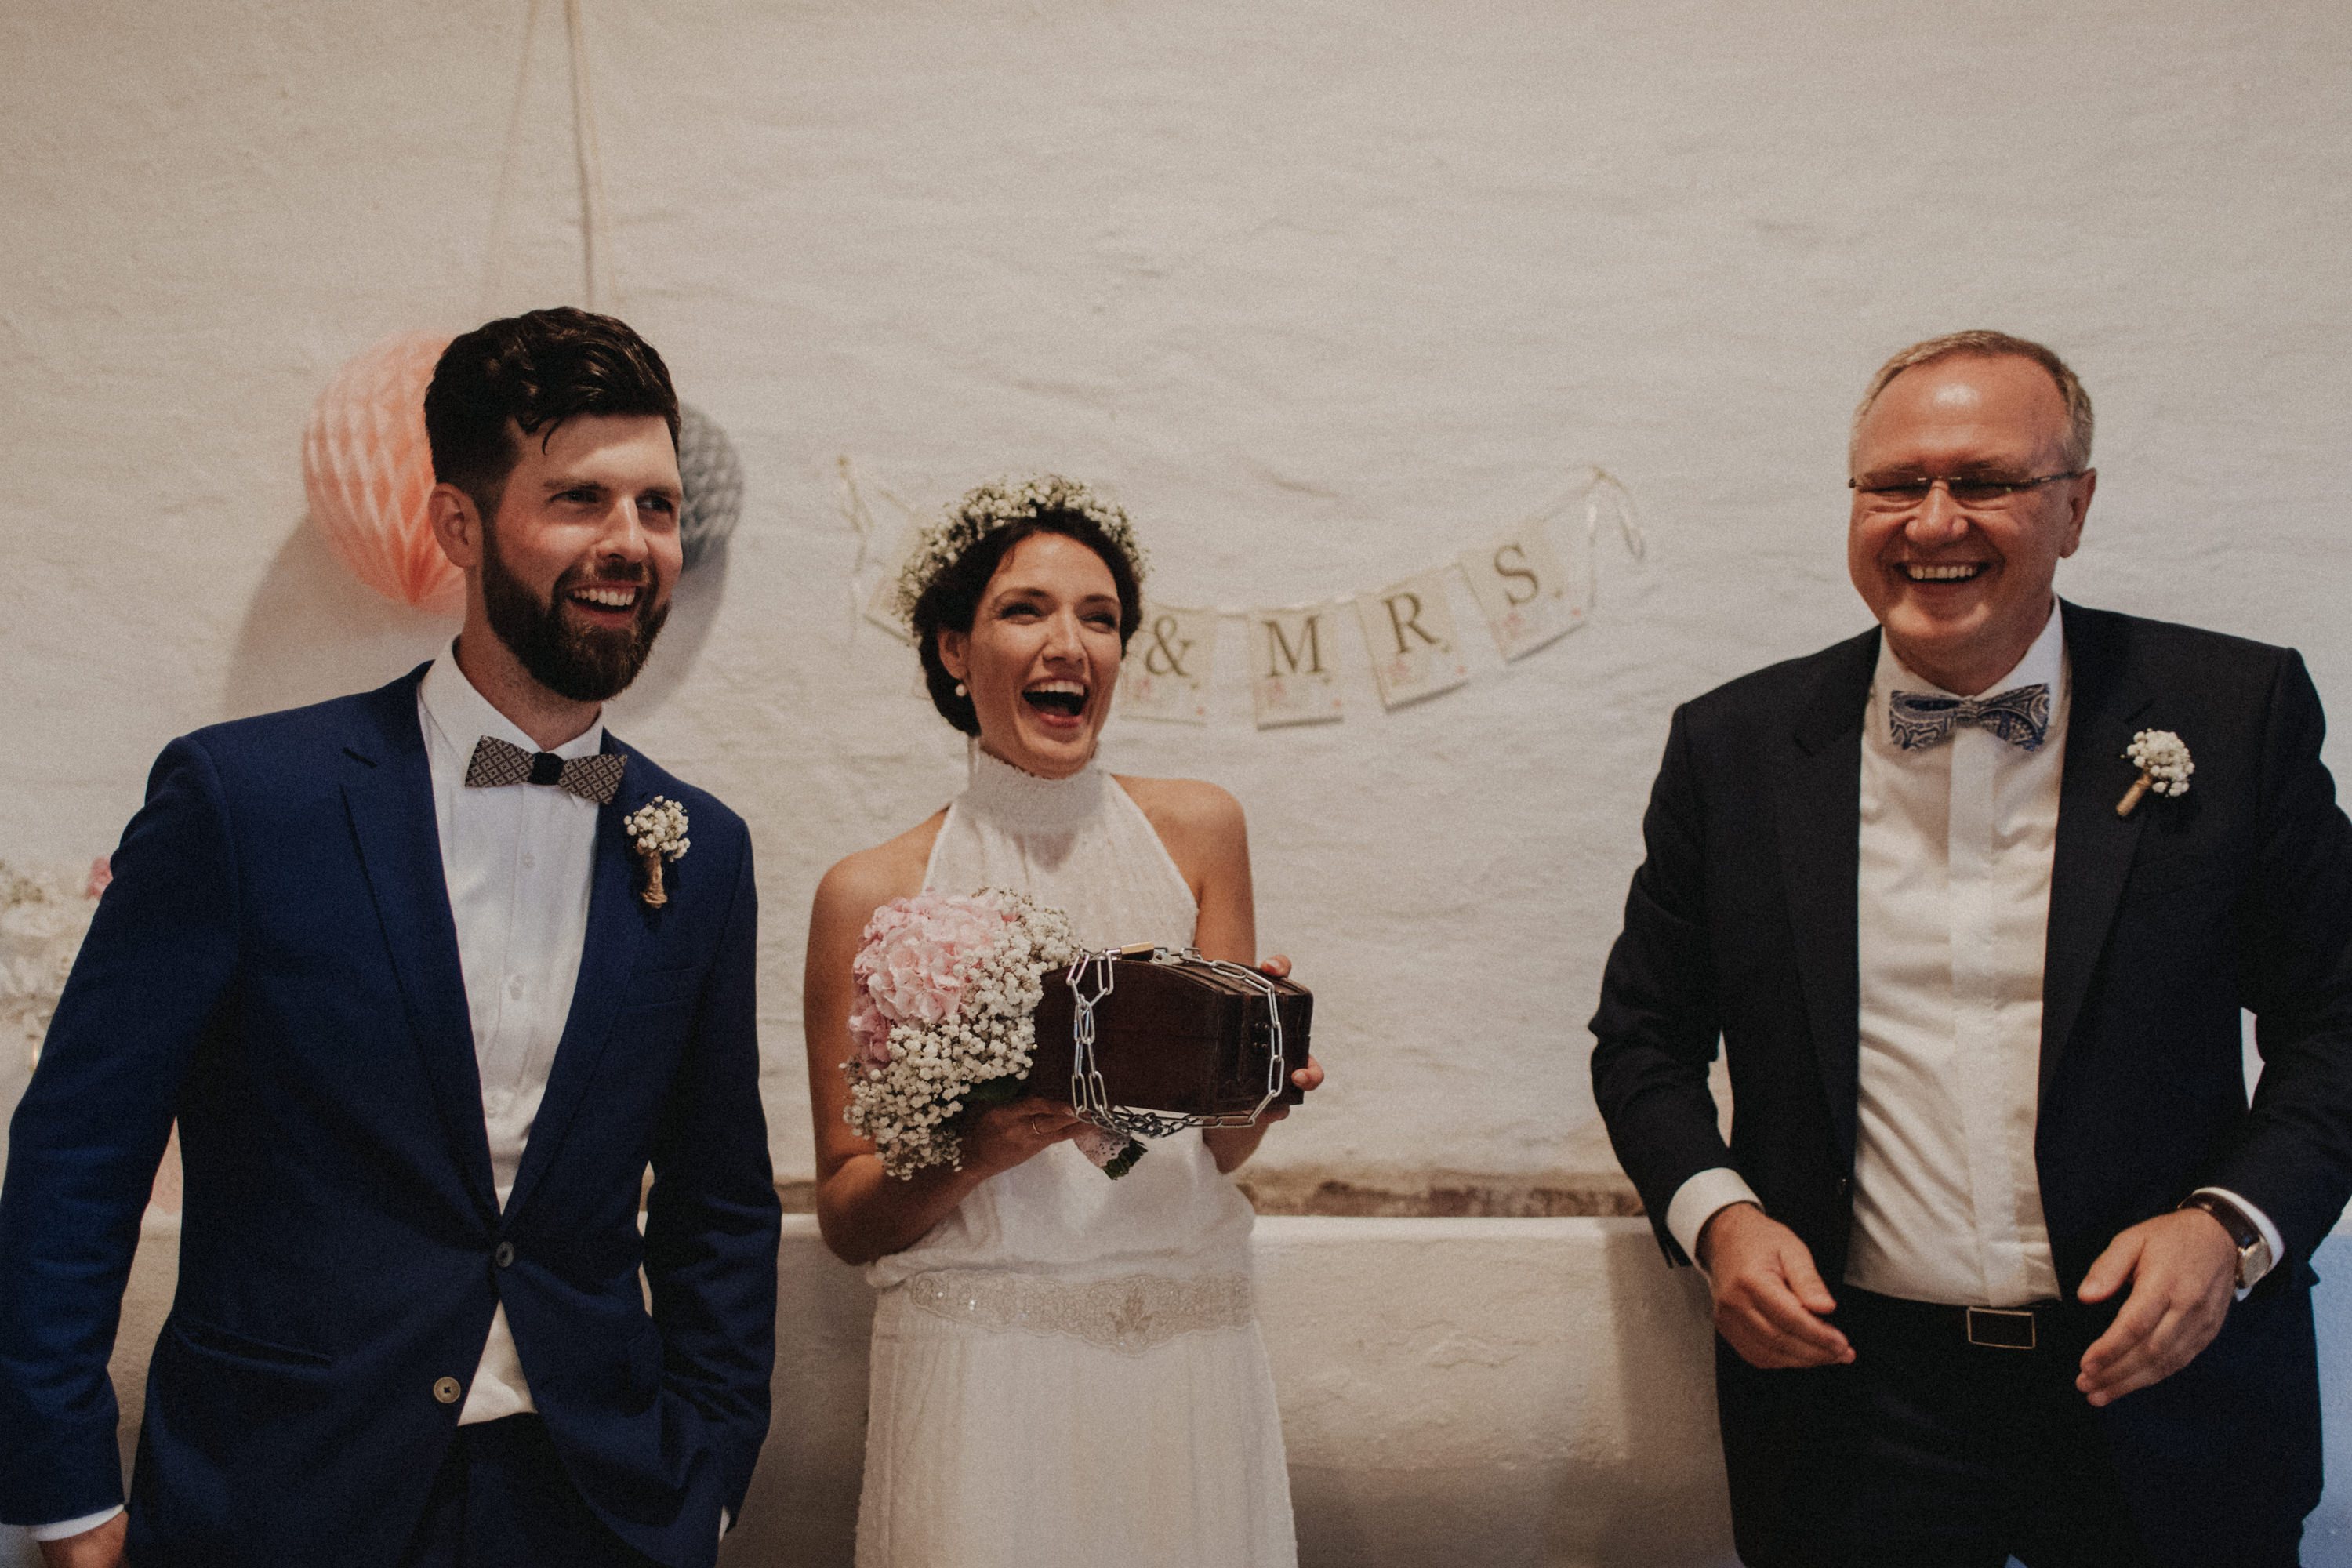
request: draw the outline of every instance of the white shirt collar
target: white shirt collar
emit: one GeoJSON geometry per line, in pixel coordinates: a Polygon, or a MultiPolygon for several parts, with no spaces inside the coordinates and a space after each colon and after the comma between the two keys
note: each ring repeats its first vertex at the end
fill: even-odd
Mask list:
{"type": "MultiPolygon", "coordinates": [[[[461,756],[470,755],[480,736],[494,736],[533,754],[541,749],[532,739],[478,691],[457,664],[455,637],[425,675],[419,696],[425,711],[461,756]]],[[[584,733],[553,749],[556,755],[568,760],[599,753],[604,732],[600,717],[584,733]]]]}
{"type": "MultiPolygon", "coordinates": [[[[2007,675],[1990,684],[1979,696],[1989,697],[2018,687],[2040,683],[2047,685],[2054,705],[2060,690],[2064,666],[2063,620],[2054,595],[2045,625],[2027,651],[2007,675]]],[[[1878,663],[1873,684],[1873,696],[1882,701],[1894,689],[1939,696],[1959,697],[1907,668],[1895,653],[1888,639],[1882,633],[1878,663]]]]}

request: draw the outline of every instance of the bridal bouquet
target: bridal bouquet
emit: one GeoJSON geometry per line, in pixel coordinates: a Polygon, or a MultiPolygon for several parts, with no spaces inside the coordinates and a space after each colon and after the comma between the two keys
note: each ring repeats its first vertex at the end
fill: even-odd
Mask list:
{"type": "MultiPolygon", "coordinates": [[[[1067,967],[1081,952],[1066,915],[1020,894],[991,889],[967,898],[925,892],[894,900],[877,910],[861,935],[849,1025],[854,1054],[842,1066],[851,1091],[844,1120],[856,1131],[873,1141],[887,1173],[903,1180],[929,1164],[961,1168],[961,1135],[985,1108],[1011,1101],[1024,1093],[1045,971],[1067,967]]],[[[1144,1147],[1123,1134],[1089,1127],[1073,1139],[1090,1159],[1115,1179],[1131,1167],[1144,1147]]]]}

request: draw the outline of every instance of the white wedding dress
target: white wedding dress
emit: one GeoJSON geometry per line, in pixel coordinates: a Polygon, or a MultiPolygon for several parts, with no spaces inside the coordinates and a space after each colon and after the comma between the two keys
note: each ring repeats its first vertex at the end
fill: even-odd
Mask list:
{"type": "MultiPolygon", "coordinates": [[[[878,1294],[872,1348],[869,1427],[856,1559],[863,1568],[1288,1568],[1297,1558],[1282,1438],[1270,1374],[1250,1300],[1252,1211],[1195,1131],[1156,1142],[1127,1177],[1112,1182],[1066,1141],[983,1183],[919,1242],[867,1269],[878,1294]]],[[[1092,767],[1067,781],[1038,780],[975,750],[971,787],[953,803],[929,858],[926,889],[952,895],[1005,887],[1066,910],[1086,946],[1192,942],[1197,909],[1187,886],[1141,811],[1114,780],[1092,767]]]]}

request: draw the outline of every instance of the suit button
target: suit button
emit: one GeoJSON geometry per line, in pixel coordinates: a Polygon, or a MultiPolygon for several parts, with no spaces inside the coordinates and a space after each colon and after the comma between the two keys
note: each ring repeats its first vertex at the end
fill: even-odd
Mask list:
{"type": "Polygon", "coordinates": [[[436,1381],[433,1389],[435,1398],[441,1404],[449,1405],[457,1403],[462,1393],[461,1386],[456,1378],[445,1376],[436,1381]]]}
{"type": "Polygon", "coordinates": [[[1844,1198],[1849,1195],[1851,1189],[1851,1182],[1849,1178],[1840,1177],[1836,1184],[1836,1194],[1841,1198],[1844,1198]]]}
{"type": "Polygon", "coordinates": [[[501,1268],[509,1268],[514,1261],[516,1255],[515,1248],[510,1241],[501,1241],[494,1250],[493,1260],[496,1266],[501,1268]]]}

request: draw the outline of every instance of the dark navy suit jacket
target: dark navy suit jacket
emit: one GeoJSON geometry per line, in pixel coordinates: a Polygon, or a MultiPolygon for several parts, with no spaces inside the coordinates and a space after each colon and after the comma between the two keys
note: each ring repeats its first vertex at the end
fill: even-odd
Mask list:
{"type": "MultiPolygon", "coordinates": [[[[2352,1194],[2352,834],[2320,757],[2323,713],[2294,652],[2198,630],[2062,605],[2073,684],[2048,920],[2036,1145],[2038,1177],[2058,1275],[2070,1293],[2113,1237],[2210,1184],[2241,1193],[2276,1222],[2287,1254],[2189,1369],[2107,1406],[2102,1418],[2142,1532],[2158,1561],[2221,1562],[2246,1520],[2300,1520],[2320,1495],[2320,1429],[2307,1262],[2352,1194]],[[2114,808],[2137,773],[2125,749],[2142,728],[2177,731],[2197,768],[2186,795],[2146,798],[2128,819],[2114,808]],[[2241,1008],[2255,1013],[2264,1071],[2250,1108],[2242,1072],[2241,1008]]],[[[1671,1261],[1686,1261],[1663,1224],[1672,1196],[1698,1170],[1730,1164],[1807,1244],[1833,1294],[1846,1267],[1858,1110],[1857,879],[1861,727],[1879,650],[1876,631],[1729,683],[1677,710],[1643,827],[1648,858],[1634,878],[1592,1026],[1595,1097],[1671,1261]],[[1719,1035],[1727,1055],[1736,1120],[1727,1149],[1706,1080],[1719,1035]]],[[[1742,1552],[1803,1562],[1802,1478],[1785,1476],[1784,1423],[1806,1420],[1841,1372],[1759,1372],[1718,1342],[1718,1397],[1742,1552]]]]}
{"type": "Polygon", "coordinates": [[[205,729],[171,743],[158,761],[14,1122],[0,1224],[0,1517],[36,1523],[98,1511],[121,1497],[108,1357],[151,1181],[175,1117],[186,1176],[177,1296],[152,1354],[131,1505],[131,1550],[155,1562],[391,1563],[416,1523],[461,1407],[435,1397],[438,1379],[469,1382],[501,1300],[538,1409],[579,1492],[620,1537],[678,1568],[713,1561],[722,1507],[739,1512],[769,1418],[779,1222],[757,1082],[753,862],[743,823],[717,801],[632,752],[619,794],[600,814],[588,925],[574,998],[509,1205],[496,1204],[471,1030],[417,710],[418,671],[375,692],[205,729]],[[686,806],[692,848],[667,868],[667,907],[645,908],[620,818],[656,794],[686,806]],[[638,1198],[648,1164],[655,1174],[641,1238],[638,1198]]]}

